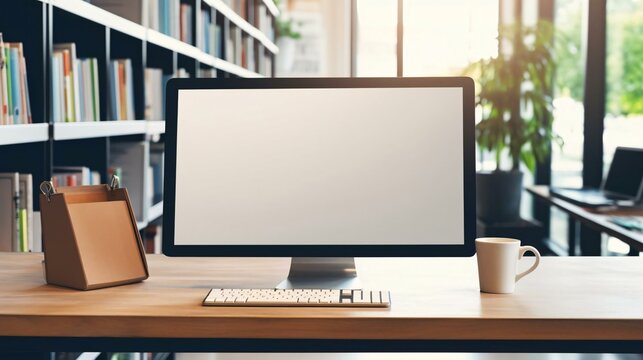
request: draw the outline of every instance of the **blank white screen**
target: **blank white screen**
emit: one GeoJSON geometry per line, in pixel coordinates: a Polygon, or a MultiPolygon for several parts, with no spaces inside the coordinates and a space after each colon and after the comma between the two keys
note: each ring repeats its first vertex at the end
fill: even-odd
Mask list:
{"type": "Polygon", "coordinates": [[[463,98],[462,88],[338,88],[334,89],[306,89],[178,90],[175,222],[175,245],[253,245],[370,244],[464,244],[463,183],[463,98]]]}

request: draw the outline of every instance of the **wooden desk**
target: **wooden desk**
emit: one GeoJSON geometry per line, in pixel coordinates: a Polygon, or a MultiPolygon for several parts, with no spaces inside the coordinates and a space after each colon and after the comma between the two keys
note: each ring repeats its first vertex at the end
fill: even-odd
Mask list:
{"type": "MultiPolygon", "coordinates": [[[[548,186],[540,185],[528,187],[528,192],[535,196],[538,200],[543,201],[550,205],[558,208],[570,215],[570,219],[577,221],[597,231],[605,233],[621,240],[629,245],[631,249],[631,254],[638,255],[638,252],[643,252],[643,233],[626,229],[609,221],[609,215],[627,215],[627,212],[611,213],[598,213],[585,208],[581,207],[563,199],[555,197],[551,195],[548,186]]],[[[572,231],[568,234],[569,240],[569,247],[570,255],[575,255],[575,250],[576,244],[575,239],[576,235],[573,224],[569,224],[572,231]]]]}
{"type": "MultiPolygon", "coordinates": [[[[539,268],[518,283],[516,292],[510,295],[481,294],[478,289],[476,258],[358,259],[357,265],[365,288],[391,289],[392,309],[310,308],[226,308],[201,307],[200,302],[210,287],[272,287],[287,274],[288,260],[281,258],[169,258],[158,255],[148,255],[151,277],[145,282],[113,288],[83,292],[45,285],[42,275],[41,254],[0,253],[0,349],[41,348],[53,351],[130,350],[145,351],[257,351],[261,350],[328,351],[411,351],[415,350],[468,351],[628,351],[643,343],[643,259],[630,257],[610,258],[543,258],[539,268]]],[[[527,267],[532,259],[527,259],[518,266],[527,267]]]]}

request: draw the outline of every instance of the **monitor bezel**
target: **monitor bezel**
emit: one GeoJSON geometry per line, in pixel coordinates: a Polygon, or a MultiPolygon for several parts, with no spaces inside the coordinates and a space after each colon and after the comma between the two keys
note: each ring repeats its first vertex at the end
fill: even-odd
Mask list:
{"type": "Polygon", "coordinates": [[[475,144],[474,83],[472,79],[467,77],[426,77],[422,78],[258,78],[254,79],[230,78],[211,78],[171,79],[167,84],[166,95],[165,168],[163,214],[163,253],[168,256],[248,257],[457,257],[472,256],[475,252],[476,222],[475,197],[475,144]],[[178,245],[174,243],[175,235],[175,202],[178,92],[182,90],[195,89],[283,89],[338,88],[398,88],[407,87],[463,88],[463,154],[464,230],[464,243],[456,245],[357,245],[353,244],[347,245],[178,245]]]}

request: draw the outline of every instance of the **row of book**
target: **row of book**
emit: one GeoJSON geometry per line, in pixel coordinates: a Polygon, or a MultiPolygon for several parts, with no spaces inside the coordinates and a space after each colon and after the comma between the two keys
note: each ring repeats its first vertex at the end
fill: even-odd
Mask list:
{"type": "MultiPolygon", "coordinates": [[[[240,28],[230,23],[227,39],[223,39],[223,24],[217,22],[216,10],[208,7],[203,7],[197,13],[201,18],[200,25],[196,30],[194,25],[195,19],[194,9],[191,4],[181,3],[177,0],[150,0],[146,2],[142,0],[93,0],[94,4],[125,18],[139,23],[178,39],[192,45],[196,45],[203,51],[213,56],[243,67],[251,71],[264,72],[263,58],[266,58],[261,43],[243,32],[240,28]],[[198,32],[201,42],[196,44],[194,31],[198,32]]],[[[275,36],[274,25],[274,20],[263,0],[223,0],[230,8],[262,32],[270,39],[274,41],[275,36]]]]}
{"type": "Polygon", "coordinates": [[[221,38],[222,34],[220,25],[216,23],[216,16],[212,16],[213,12],[209,9],[202,9],[202,19],[200,33],[200,38],[204,40],[200,46],[201,50],[209,54],[218,58],[223,58],[223,48],[221,38]]]}
{"type": "Polygon", "coordinates": [[[63,167],[54,167],[54,172],[51,180],[54,186],[54,188],[64,186],[96,185],[101,184],[100,172],[96,171],[93,171],[89,168],[85,166],[67,166],[63,167]]]}
{"type": "Polygon", "coordinates": [[[258,29],[267,36],[270,40],[274,41],[275,35],[272,15],[262,0],[223,0],[230,8],[249,23],[258,29]]]}
{"type": "MultiPolygon", "coordinates": [[[[146,120],[164,120],[165,92],[165,86],[168,80],[173,77],[180,78],[190,78],[189,73],[183,68],[179,68],[175,74],[164,74],[161,69],[150,68],[146,68],[144,72],[145,90],[145,105],[144,116],[146,120]]],[[[208,69],[203,71],[202,69],[203,77],[216,77],[216,69],[208,69]]]]}
{"type": "Polygon", "coordinates": [[[2,33],[0,33],[0,125],[19,124],[25,124],[32,123],[31,109],[28,86],[26,62],[22,43],[4,42],[2,33]]]}
{"type": "MultiPolygon", "coordinates": [[[[255,55],[255,44],[256,42],[252,37],[244,35],[240,28],[235,27],[231,27],[226,40],[226,53],[225,60],[252,71],[257,71],[257,59],[255,55]]],[[[261,52],[256,52],[257,56],[261,52]]]]}
{"type": "Polygon", "coordinates": [[[33,205],[33,180],[31,174],[23,174],[16,172],[8,172],[6,173],[0,173],[0,251],[28,252],[29,251],[41,251],[41,242],[39,241],[40,235],[33,233],[40,230],[40,225],[33,222],[39,221],[39,216],[34,216],[33,205]]]}
{"type": "Polygon", "coordinates": [[[55,44],[51,61],[52,75],[52,94],[53,122],[60,122],[100,121],[100,94],[98,62],[96,58],[79,59],[76,55],[76,47],[74,43],[66,43],[62,44],[55,44]]]}
{"type": "MultiPolygon", "coordinates": [[[[139,142],[117,142],[112,144],[110,154],[112,166],[108,170],[108,177],[115,175],[119,176],[121,185],[128,188],[133,210],[137,219],[146,219],[146,209],[163,201],[164,159],[164,143],[139,142]]],[[[32,175],[15,172],[0,173],[0,251],[12,251],[16,252],[41,251],[40,217],[38,212],[34,212],[33,183],[32,175]]],[[[98,171],[92,171],[88,166],[55,166],[51,180],[55,188],[70,186],[93,185],[104,183],[98,171]]]]}
{"type": "Polygon", "coordinates": [[[148,170],[149,175],[148,177],[151,181],[148,182],[149,198],[149,202],[150,206],[154,205],[163,200],[164,163],[164,143],[152,143],[150,146],[150,160],[148,170]]]}
{"type": "Polygon", "coordinates": [[[134,85],[132,64],[131,59],[118,59],[110,61],[109,83],[110,97],[110,120],[135,120],[134,103],[134,85]]]}

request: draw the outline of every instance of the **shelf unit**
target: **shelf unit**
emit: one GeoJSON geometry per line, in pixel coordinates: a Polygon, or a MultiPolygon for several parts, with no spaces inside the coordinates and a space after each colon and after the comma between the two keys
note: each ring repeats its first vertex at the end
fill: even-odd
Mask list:
{"type": "MultiPolygon", "coordinates": [[[[0,125],[0,172],[32,173],[34,181],[34,210],[39,211],[37,184],[43,179],[51,178],[54,166],[86,166],[100,173],[102,182],[106,182],[113,155],[113,150],[124,143],[139,144],[143,142],[154,143],[164,141],[165,121],[160,119],[146,120],[109,121],[107,71],[111,59],[131,58],[133,71],[135,119],[145,119],[145,68],[159,68],[167,75],[175,74],[181,67],[192,77],[202,76],[202,70],[215,69],[217,77],[264,77],[274,75],[275,58],[279,50],[269,35],[262,32],[220,0],[175,0],[211,12],[213,20],[222,25],[221,39],[227,39],[233,28],[238,28],[244,39],[251,39],[260,55],[273,59],[267,72],[253,71],[226,60],[225,53],[221,59],[205,52],[197,45],[204,41],[195,31],[194,44],[189,44],[107,11],[82,0],[26,0],[13,2],[0,12],[0,29],[6,42],[22,42],[24,46],[32,111],[33,125],[0,125]],[[53,123],[50,61],[54,43],[75,42],[79,58],[93,57],[98,59],[100,92],[100,122],[53,123]]],[[[163,215],[163,202],[146,205],[138,224],[140,230],[163,215]]],[[[262,3],[272,16],[273,25],[279,11],[272,0],[253,0],[262,3]]],[[[201,11],[193,11],[194,30],[200,23],[201,11]]],[[[148,176],[149,153],[141,169],[142,176],[148,176]]]]}
{"type": "Polygon", "coordinates": [[[0,145],[7,145],[40,142],[46,141],[49,139],[48,124],[40,123],[34,124],[26,124],[8,125],[0,126],[0,145]]]}
{"type": "MultiPolygon", "coordinates": [[[[264,75],[249,70],[220,58],[215,57],[206,53],[194,45],[189,44],[157,31],[118,16],[82,0],[40,0],[44,3],[49,4],[55,8],[63,10],[103,26],[165,49],[190,58],[200,63],[239,77],[263,77],[264,75]]],[[[243,32],[257,41],[274,57],[279,51],[277,45],[263,33],[240,16],[221,0],[203,0],[203,3],[209,6],[228,21],[240,28],[243,32]]],[[[272,0],[261,0],[274,17],[278,15],[279,11],[272,0]]],[[[201,1],[197,0],[194,8],[200,7],[201,1]]],[[[274,62],[270,73],[274,73],[274,62]]],[[[222,37],[226,39],[227,35],[225,31],[222,37]]],[[[195,17],[199,12],[195,11],[195,17]]]]}

